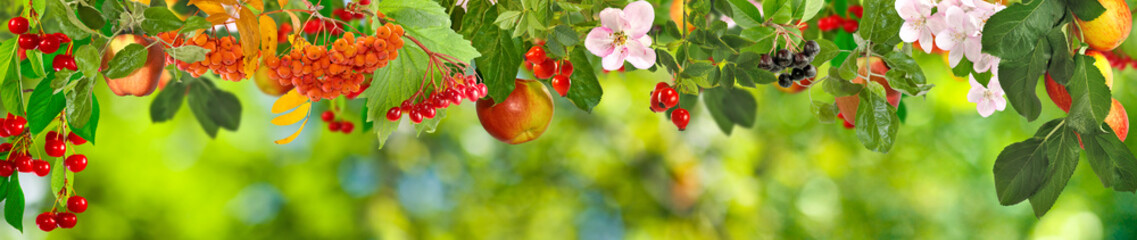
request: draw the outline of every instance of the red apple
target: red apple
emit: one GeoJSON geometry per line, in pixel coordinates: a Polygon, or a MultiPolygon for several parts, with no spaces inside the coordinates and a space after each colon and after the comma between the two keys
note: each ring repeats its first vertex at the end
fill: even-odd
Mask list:
{"type": "Polygon", "coordinates": [[[1129,128],[1129,120],[1126,111],[1120,102],[1116,99],[1112,99],[1112,103],[1110,111],[1106,117],[1104,122],[1111,127],[1121,141],[1123,141],[1126,139],[1129,128]]]}
{"type": "Polygon", "coordinates": [[[554,114],[554,108],[551,95],[547,88],[539,82],[534,80],[516,79],[515,83],[516,89],[503,101],[496,104],[492,98],[483,98],[477,102],[477,111],[479,119],[484,129],[493,137],[503,142],[511,144],[518,144],[530,141],[540,137],[547,128],[554,114]]]}
{"type": "Polygon", "coordinates": [[[1073,36],[1084,37],[1083,41],[1091,48],[1102,51],[1110,51],[1118,47],[1128,36],[1131,30],[1132,24],[1132,19],[1131,12],[1125,0],[1098,0],[1106,10],[1096,18],[1090,21],[1084,21],[1075,15],[1076,26],[1073,29],[1073,36]]]}
{"type": "MultiPolygon", "coordinates": [[[[1051,99],[1059,108],[1068,113],[1072,103],[1071,97],[1065,87],[1053,80],[1049,74],[1046,74],[1046,78],[1045,85],[1048,95],[1051,99]]],[[[1094,58],[1095,60],[1094,64],[1105,78],[1105,82],[1111,91],[1113,84],[1113,72],[1109,62],[1104,55],[1100,52],[1092,50],[1087,50],[1086,55],[1094,58]]]]}
{"type": "Polygon", "coordinates": [[[103,55],[102,69],[107,69],[109,63],[116,53],[130,44],[135,43],[145,46],[149,46],[147,60],[143,66],[126,77],[115,79],[111,79],[104,77],[110,90],[118,96],[146,96],[150,94],[155,90],[160,79],[165,66],[166,66],[164,49],[161,44],[157,44],[150,46],[151,40],[139,35],[124,34],[117,36],[111,40],[109,47],[103,55]]]}
{"type": "MultiPolygon", "coordinates": [[[[881,76],[871,76],[871,80],[880,84],[885,87],[887,100],[892,106],[897,107],[900,101],[901,93],[891,88],[884,76],[889,69],[883,60],[878,57],[871,57],[869,62],[872,67],[872,72],[881,76]]],[[[836,104],[846,121],[855,123],[856,114],[860,99],[856,94],[851,96],[837,97],[836,104]]],[[[867,75],[864,58],[857,58],[857,64],[859,68],[858,72],[858,77],[852,80],[853,83],[862,84],[867,82],[859,76],[867,75]]]]}

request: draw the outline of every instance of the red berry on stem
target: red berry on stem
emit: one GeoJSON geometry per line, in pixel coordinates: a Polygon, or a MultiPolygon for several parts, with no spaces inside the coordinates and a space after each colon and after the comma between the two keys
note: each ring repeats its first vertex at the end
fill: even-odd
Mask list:
{"type": "Polygon", "coordinates": [[[305,23],[305,25],[303,29],[304,32],[308,34],[315,34],[319,32],[323,28],[323,24],[318,21],[314,20],[309,20],[309,21],[305,23]]]}
{"type": "Polygon", "coordinates": [[[401,118],[402,113],[399,107],[393,107],[392,108],[388,110],[386,116],[388,120],[393,122],[399,120],[399,118],[401,118]]]}
{"type": "Polygon", "coordinates": [[[61,42],[59,43],[67,43],[72,41],[70,37],[67,35],[63,33],[55,33],[51,35],[55,37],[61,42]]]}
{"type": "Polygon", "coordinates": [[[64,212],[55,215],[55,218],[58,225],[61,228],[69,229],[74,227],[77,223],[77,217],[74,213],[64,212]]]}
{"type": "Polygon", "coordinates": [[[27,173],[32,172],[34,171],[33,166],[33,161],[31,157],[30,156],[20,155],[21,156],[15,158],[15,166],[19,172],[23,172],[27,173]]]}
{"type": "Polygon", "coordinates": [[[39,44],[38,49],[45,54],[50,54],[56,52],[60,47],[60,40],[53,35],[45,35],[39,44]]]}
{"type": "Polygon", "coordinates": [[[51,166],[50,165],[47,161],[41,160],[37,160],[33,161],[33,170],[37,176],[43,177],[48,175],[49,174],[51,170],[51,166]]]}
{"type": "Polygon", "coordinates": [[[556,61],[545,61],[534,65],[533,71],[535,76],[539,79],[545,79],[549,78],[553,76],[557,73],[557,66],[556,61]]]}
{"type": "Polygon", "coordinates": [[[666,111],[666,109],[662,103],[660,101],[661,90],[656,90],[658,91],[653,91],[650,98],[650,108],[652,112],[661,112],[666,111]]]}
{"type": "Polygon", "coordinates": [[[6,127],[8,131],[11,135],[18,135],[24,132],[27,121],[22,117],[17,116],[13,119],[8,120],[6,127]]]}
{"type": "Polygon", "coordinates": [[[86,165],[87,167],[88,160],[86,156],[81,154],[70,155],[65,161],[64,164],[71,172],[77,173],[85,169],[86,165]]]}
{"type": "Polygon", "coordinates": [[[665,109],[669,109],[675,107],[679,102],[679,93],[672,88],[668,87],[660,90],[659,98],[659,102],[664,105],[665,109]]]}
{"type": "Polygon", "coordinates": [[[74,145],[81,145],[86,143],[88,141],[73,132],[70,132],[67,137],[68,140],[74,145]]]}
{"type": "Polygon", "coordinates": [[[13,145],[10,143],[0,143],[0,152],[8,152],[12,149],[13,145]]]}
{"type": "Polygon", "coordinates": [[[54,157],[61,157],[65,154],[66,150],[66,144],[62,140],[56,139],[50,139],[45,142],[45,151],[49,156],[54,157]]]}
{"type": "Polygon", "coordinates": [[[67,207],[71,212],[78,213],[83,213],[87,208],[87,201],[84,197],[78,196],[73,196],[67,199],[67,207]]]}
{"type": "Polygon", "coordinates": [[[350,134],[354,128],[354,124],[352,122],[348,121],[344,121],[343,123],[342,121],[341,131],[346,134],[350,134]]]}
{"type": "Polygon", "coordinates": [[[569,61],[562,61],[560,68],[560,74],[564,75],[565,76],[571,76],[574,70],[574,68],[571,62],[569,61]]]}
{"type": "Polygon", "coordinates": [[[50,131],[46,134],[45,139],[46,142],[48,140],[59,139],[60,137],[58,133],[59,132],[54,131],[50,131]]]}
{"type": "Polygon", "coordinates": [[[52,66],[55,71],[62,71],[66,69],[74,71],[78,69],[74,59],[71,55],[64,54],[62,55],[57,55],[53,60],[52,66]]]}
{"type": "Polygon", "coordinates": [[[57,223],[55,219],[55,214],[51,212],[44,212],[37,216],[36,221],[37,226],[43,231],[48,232],[52,231],[57,227],[57,223]]]}
{"type": "Polygon", "coordinates": [[[328,124],[328,128],[331,132],[335,132],[340,130],[342,126],[341,125],[339,122],[331,122],[328,124]]]}
{"type": "Polygon", "coordinates": [[[334,119],[334,113],[331,111],[326,111],[321,115],[321,119],[326,122],[332,122],[334,119]]]}
{"type": "Polygon", "coordinates": [[[533,46],[526,52],[525,57],[528,62],[535,64],[539,64],[546,61],[547,59],[546,53],[544,49],[540,46],[533,46]]]}
{"type": "Polygon", "coordinates": [[[29,27],[29,23],[27,19],[21,16],[17,16],[9,20],[8,24],[8,28],[11,33],[16,34],[22,34],[27,32],[29,27]]]}
{"type": "Polygon", "coordinates": [[[420,112],[416,109],[412,109],[409,114],[409,116],[413,123],[418,124],[418,123],[422,123],[423,119],[423,117],[420,112]]]}
{"type": "Polygon", "coordinates": [[[483,98],[487,96],[488,94],[488,86],[483,83],[480,83],[476,85],[476,86],[478,94],[478,98],[483,98]]]}
{"type": "Polygon", "coordinates": [[[848,20],[843,23],[843,28],[846,32],[853,33],[857,31],[859,27],[859,23],[855,20],[848,20]]]}
{"type": "Polygon", "coordinates": [[[8,177],[12,175],[15,171],[15,167],[12,162],[8,161],[0,161],[0,177],[8,177]]]}
{"type": "Polygon", "coordinates": [[[419,112],[425,120],[426,119],[432,119],[435,117],[437,113],[435,109],[424,105],[420,107],[419,112]]]}
{"type": "Polygon", "coordinates": [[[689,122],[690,118],[689,113],[686,109],[680,108],[672,111],[671,118],[672,122],[677,126],[679,131],[684,131],[689,122]]]}
{"type": "Polygon", "coordinates": [[[567,94],[571,85],[570,79],[564,75],[557,75],[552,79],[551,84],[554,89],[560,96],[565,97],[567,94]]]}
{"type": "Polygon", "coordinates": [[[858,18],[862,18],[863,12],[863,7],[858,5],[856,6],[850,6],[848,9],[849,13],[850,13],[858,18]]]}
{"type": "Polygon", "coordinates": [[[19,35],[18,44],[22,49],[31,50],[37,48],[40,42],[39,35],[27,33],[19,35]]]}

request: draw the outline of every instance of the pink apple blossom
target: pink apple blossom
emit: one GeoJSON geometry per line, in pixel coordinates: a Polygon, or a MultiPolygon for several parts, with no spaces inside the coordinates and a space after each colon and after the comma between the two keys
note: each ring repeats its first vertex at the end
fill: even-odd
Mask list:
{"type": "Polygon", "coordinates": [[[592,28],[585,41],[585,47],[593,54],[602,58],[602,65],[605,70],[617,70],[627,61],[637,68],[646,69],[654,65],[656,56],[655,51],[651,48],[652,40],[647,34],[652,27],[652,22],[654,18],[654,9],[650,3],[643,1],[638,1],[629,4],[623,9],[608,8],[600,12],[601,27],[592,28]]]}
{"type": "Polygon", "coordinates": [[[946,9],[939,9],[945,12],[945,23],[950,25],[947,26],[936,35],[936,45],[940,48],[950,52],[949,56],[950,66],[955,67],[965,55],[970,61],[974,62],[980,60],[982,47],[981,44],[981,36],[979,33],[982,29],[977,26],[978,20],[964,12],[962,8],[953,6],[946,9]]]}
{"type": "Polygon", "coordinates": [[[997,76],[993,76],[986,87],[985,87],[976,81],[973,75],[969,77],[971,88],[967,96],[969,102],[977,103],[977,112],[983,117],[987,117],[991,115],[996,111],[1003,111],[1006,107],[1006,101],[1004,98],[1004,92],[1002,89],[997,76]]]}
{"type": "Polygon", "coordinates": [[[904,42],[919,42],[922,48],[927,54],[933,50],[934,42],[933,34],[939,29],[933,29],[934,26],[938,26],[940,24],[929,24],[929,21],[933,21],[931,11],[933,4],[927,0],[901,0],[895,2],[895,7],[901,18],[905,20],[900,30],[899,35],[904,42]]]}

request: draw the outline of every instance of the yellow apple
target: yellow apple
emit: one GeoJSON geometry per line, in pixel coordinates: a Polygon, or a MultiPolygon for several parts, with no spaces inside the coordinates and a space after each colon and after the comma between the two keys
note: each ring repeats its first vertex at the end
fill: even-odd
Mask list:
{"type": "Polygon", "coordinates": [[[1111,51],[1120,45],[1128,36],[1131,30],[1132,19],[1130,10],[1125,0],[1098,0],[1106,10],[1096,18],[1090,21],[1084,21],[1075,15],[1076,26],[1074,28],[1074,36],[1080,36],[1081,40],[1094,49],[1102,51],[1111,51]]]}

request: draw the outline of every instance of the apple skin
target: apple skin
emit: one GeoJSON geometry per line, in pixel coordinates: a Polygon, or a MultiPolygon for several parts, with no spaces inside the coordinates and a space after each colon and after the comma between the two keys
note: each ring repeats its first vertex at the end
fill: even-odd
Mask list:
{"type": "Polygon", "coordinates": [[[1127,134],[1129,130],[1129,120],[1126,111],[1121,103],[1117,99],[1112,99],[1112,103],[1110,111],[1106,117],[1104,122],[1111,127],[1120,140],[1123,141],[1127,138],[1127,134]]]}
{"type": "MultiPolygon", "coordinates": [[[[108,88],[115,94],[119,96],[136,96],[140,97],[150,95],[156,89],[166,65],[164,49],[159,43],[148,47],[148,53],[147,60],[144,65],[126,77],[115,79],[104,77],[107,83],[108,88]]],[[[152,41],[142,36],[127,34],[117,36],[111,40],[109,47],[103,55],[102,62],[102,69],[107,69],[109,63],[116,53],[130,44],[135,43],[145,46],[149,46],[152,41]]]]}
{"type": "MultiPolygon", "coordinates": [[[[855,123],[857,109],[860,101],[859,96],[853,95],[853,96],[836,97],[836,104],[846,121],[855,123]]],[[[901,93],[891,88],[887,81],[884,77],[872,76],[871,80],[880,84],[886,89],[886,93],[887,101],[894,107],[898,107],[901,97],[901,93]]],[[[881,58],[877,57],[871,57],[869,63],[871,64],[873,73],[881,75],[885,75],[889,69],[881,58]]],[[[858,77],[852,80],[853,83],[864,84],[867,82],[859,75],[867,75],[866,70],[864,67],[865,63],[864,58],[858,58],[857,63],[859,68],[858,73],[858,77]]]]}
{"type": "Polygon", "coordinates": [[[544,133],[552,119],[554,112],[552,96],[544,84],[534,80],[516,79],[515,84],[516,88],[503,102],[495,104],[494,100],[490,98],[483,98],[477,102],[477,114],[484,129],[492,136],[500,141],[511,144],[519,144],[534,140],[544,133]]]}
{"type": "Polygon", "coordinates": [[[1075,21],[1077,25],[1074,29],[1074,36],[1084,36],[1088,39],[1081,39],[1092,49],[1103,51],[1110,51],[1121,45],[1129,35],[1132,25],[1132,18],[1130,10],[1125,0],[1099,0],[1100,4],[1107,10],[1099,16],[1091,21],[1083,21],[1075,15],[1075,21]]]}
{"type": "MultiPolygon", "coordinates": [[[[1059,108],[1068,113],[1072,103],[1071,98],[1066,88],[1055,82],[1047,72],[1046,76],[1045,87],[1048,95],[1051,99],[1059,108]]],[[[1104,76],[1107,87],[1111,90],[1114,82],[1112,69],[1110,66],[1109,62],[1101,52],[1091,50],[1087,50],[1086,55],[1093,57],[1095,60],[1094,64],[1102,74],[1104,76]]]]}
{"type": "Polygon", "coordinates": [[[266,66],[260,66],[256,72],[255,71],[254,79],[258,88],[264,93],[271,96],[281,96],[294,88],[293,84],[285,86],[280,84],[279,81],[270,79],[269,74],[270,68],[266,66]]]}

